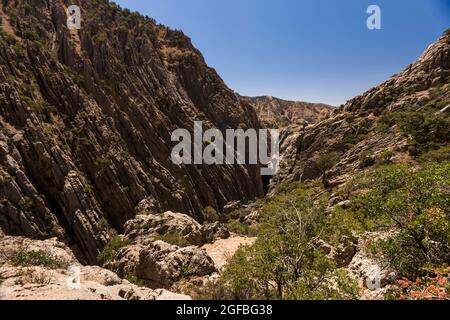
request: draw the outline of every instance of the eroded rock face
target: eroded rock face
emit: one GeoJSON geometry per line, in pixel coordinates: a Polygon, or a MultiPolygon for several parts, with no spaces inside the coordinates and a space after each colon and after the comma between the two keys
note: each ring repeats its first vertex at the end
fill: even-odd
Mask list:
{"type": "Polygon", "coordinates": [[[140,287],[120,278],[112,271],[95,266],[83,266],[76,260],[75,256],[67,246],[56,239],[41,240],[33,240],[22,237],[15,237],[7,236],[0,239],[0,299],[9,300],[168,300],[181,300],[190,299],[189,296],[173,293],[163,289],[153,290],[146,288],[140,287]]]}
{"type": "Polygon", "coordinates": [[[346,268],[352,276],[357,280],[359,285],[362,290],[362,298],[371,300],[382,299],[384,298],[384,294],[391,288],[395,281],[396,275],[394,271],[389,268],[387,263],[380,257],[375,257],[369,251],[368,244],[374,241],[386,239],[392,236],[394,232],[391,231],[387,232],[368,232],[362,235],[358,240],[355,254],[346,268]]]}
{"type": "Polygon", "coordinates": [[[122,233],[124,223],[142,210],[157,212],[171,210],[184,213],[203,222],[203,208],[210,205],[220,213],[227,203],[240,200],[246,202],[262,195],[264,190],[257,166],[177,166],[170,161],[172,131],[181,127],[192,131],[194,120],[203,121],[205,129],[213,127],[223,130],[230,128],[260,128],[259,120],[252,106],[235,95],[223,82],[214,70],[208,67],[200,53],[182,33],[158,25],[152,20],[117,8],[114,3],[83,0],[77,2],[83,13],[83,28],[77,32],[66,28],[66,1],[36,1],[30,9],[26,1],[11,1],[3,7],[4,18],[2,22],[10,38],[0,38],[0,226],[5,233],[41,239],[55,236],[74,241],[77,258],[93,264],[96,257],[108,240],[108,236],[99,226],[99,222],[105,220],[122,233]],[[14,29],[21,30],[21,34],[13,34],[14,29]]]}

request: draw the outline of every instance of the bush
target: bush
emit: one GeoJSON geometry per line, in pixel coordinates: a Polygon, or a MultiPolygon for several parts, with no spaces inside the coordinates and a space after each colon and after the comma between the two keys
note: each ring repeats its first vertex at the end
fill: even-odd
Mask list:
{"type": "Polygon", "coordinates": [[[339,161],[340,159],[340,155],[336,152],[330,152],[332,153],[322,154],[317,156],[315,160],[317,167],[318,167],[322,174],[322,182],[325,187],[328,187],[327,171],[334,167],[339,161]]]}
{"type": "Polygon", "coordinates": [[[117,254],[120,249],[132,243],[132,241],[128,239],[123,239],[118,235],[114,235],[109,242],[104,248],[100,254],[98,255],[97,260],[100,265],[102,265],[109,261],[111,261],[117,254]]]}
{"type": "Polygon", "coordinates": [[[425,269],[431,265],[440,265],[450,262],[450,163],[444,164],[428,164],[416,170],[405,165],[395,165],[382,167],[371,173],[368,178],[371,184],[370,189],[365,193],[355,197],[353,210],[362,215],[362,219],[371,220],[376,227],[385,226],[395,226],[398,231],[392,238],[378,242],[376,246],[387,258],[390,265],[402,276],[410,278],[423,275],[425,269]]]}
{"type": "Polygon", "coordinates": [[[419,159],[422,162],[438,162],[438,163],[450,161],[450,146],[446,146],[435,150],[432,150],[422,155],[419,159]]]}
{"type": "Polygon", "coordinates": [[[141,279],[137,276],[135,272],[131,272],[126,275],[126,280],[133,284],[134,284],[140,287],[144,287],[145,285],[145,281],[141,279]]]}
{"type": "Polygon", "coordinates": [[[413,153],[416,156],[431,149],[447,144],[450,140],[450,117],[448,114],[442,113],[437,114],[435,110],[431,109],[427,109],[423,110],[417,111],[393,112],[386,112],[378,119],[379,127],[385,130],[394,126],[397,125],[400,130],[412,138],[412,142],[416,147],[413,153]]]}
{"type": "Polygon", "coordinates": [[[178,231],[174,230],[166,233],[166,234],[155,237],[155,240],[160,240],[167,243],[181,247],[185,247],[190,245],[188,241],[178,232],[178,231]]]}
{"type": "Polygon", "coordinates": [[[62,260],[42,250],[35,251],[33,250],[31,251],[20,251],[13,255],[11,259],[11,263],[15,266],[28,267],[33,266],[37,266],[46,267],[52,269],[57,269],[62,268],[64,269],[68,267],[68,262],[62,260]]]}
{"type": "Polygon", "coordinates": [[[203,215],[205,222],[209,223],[213,223],[219,221],[219,216],[217,212],[213,207],[209,206],[203,210],[203,215]]]}
{"type": "Polygon", "coordinates": [[[234,220],[230,220],[227,224],[227,227],[229,231],[237,234],[240,235],[253,237],[257,235],[257,231],[255,227],[248,226],[248,225],[243,223],[238,219],[234,220]]]}

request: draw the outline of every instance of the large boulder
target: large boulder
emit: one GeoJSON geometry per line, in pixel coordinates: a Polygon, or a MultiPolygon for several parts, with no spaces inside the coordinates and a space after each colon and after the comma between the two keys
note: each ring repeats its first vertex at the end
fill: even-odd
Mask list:
{"type": "Polygon", "coordinates": [[[192,277],[200,277],[210,275],[217,272],[214,262],[205,250],[192,246],[183,248],[160,241],[149,242],[128,246],[120,250],[113,261],[108,262],[105,266],[124,277],[128,274],[135,274],[148,285],[153,288],[158,288],[160,287],[169,288],[177,282],[188,279],[192,277]]]}
{"type": "Polygon", "coordinates": [[[197,276],[205,276],[213,273],[217,271],[213,261],[209,255],[203,250],[196,247],[190,247],[180,248],[161,241],[157,241],[152,243],[140,251],[140,259],[137,274],[142,278],[159,284],[163,286],[169,286],[174,282],[184,277],[197,276]]]}
{"type": "Polygon", "coordinates": [[[168,211],[162,214],[140,215],[133,219],[125,223],[125,236],[133,240],[138,243],[150,239],[154,240],[170,233],[175,233],[184,239],[184,241],[190,245],[200,246],[218,239],[227,238],[231,235],[223,224],[216,222],[212,224],[201,225],[191,217],[184,214],[168,211]]]}

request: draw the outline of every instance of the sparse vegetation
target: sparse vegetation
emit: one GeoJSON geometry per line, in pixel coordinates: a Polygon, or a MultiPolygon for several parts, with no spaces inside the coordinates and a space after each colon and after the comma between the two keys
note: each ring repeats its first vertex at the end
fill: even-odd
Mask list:
{"type": "Polygon", "coordinates": [[[219,221],[219,215],[215,209],[213,207],[209,206],[203,210],[203,213],[204,221],[208,223],[213,223],[219,221]]]}
{"type": "Polygon", "coordinates": [[[98,263],[101,265],[113,259],[116,255],[120,249],[132,243],[131,240],[125,239],[118,235],[114,235],[109,242],[98,256],[97,259],[98,263]]]}
{"type": "Polygon", "coordinates": [[[189,242],[177,231],[176,230],[172,230],[162,235],[155,237],[155,240],[160,240],[170,244],[175,245],[180,247],[184,247],[189,246],[189,242]]]}
{"type": "Polygon", "coordinates": [[[139,278],[135,272],[131,272],[126,275],[126,280],[127,280],[131,283],[136,285],[140,287],[144,287],[145,285],[145,281],[139,278]]]}
{"type": "Polygon", "coordinates": [[[248,226],[247,224],[243,223],[238,219],[234,220],[235,219],[231,220],[227,223],[227,227],[229,231],[243,236],[248,236],[253,237],[257,235],[257,229],[254,227],[248,226]]]}
{"type": "Polygon", "coordinates": [[[33,270],[34,269],[25,268],[27,269],[22,270],[21,275],[21,280],[27,283],[43,285],[47,285],[51,283],[53,279],[49,272],[33,270]]]}
{"type": "Polygon", "coordinates": [[[35,266],[39,266],[48,268],[53,269],[64,269],[68,267],[68,262],[55,257],[49,253],[42,250],[33,251],[20,251],[14,254],[10,259],[11,263],[15,266],[28,267],[35,266]]]}

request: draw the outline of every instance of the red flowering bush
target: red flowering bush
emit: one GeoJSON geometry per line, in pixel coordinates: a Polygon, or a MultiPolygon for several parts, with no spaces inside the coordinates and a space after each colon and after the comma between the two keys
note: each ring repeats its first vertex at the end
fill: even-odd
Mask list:
{"type": "Polygon", "coordinates": [[[398,292],[394,293],[392,298],[403,300],[450,300],[450,285],[449,278],[450,268],[445,269],[447,270],[439,271],[434,270],[435,276],[420,278],[418,278],[414,281],[403,279],[396,281],[400,289],[398,292]]]}

